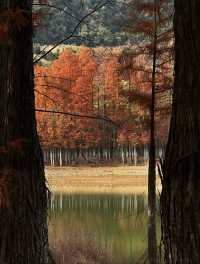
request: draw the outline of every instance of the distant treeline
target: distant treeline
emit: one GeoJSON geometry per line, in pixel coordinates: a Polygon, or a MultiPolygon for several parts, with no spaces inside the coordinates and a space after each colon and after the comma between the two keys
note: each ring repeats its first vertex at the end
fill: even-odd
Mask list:
{"type": "MultiPolygon", "coordinates": [[[[127,8],[126,1],[120,0],[113,1],[108,1],[107,5],[88,18],[77,30],[76,35],[81,36],[69,40],[66,44],[86,45],[91,47],[98,46],[111,46],[124,45],[134,37],[129,34],[124,32],[124,20],[127,15],[127,8]]],[[[76,17],[80,19],[86,14],[90,12],[100,1],[94,0],[83,0],[85,1],[75,0],[68,1],[60,0],[55,0],[47,2],[53,7],[43,6],[35,6],[35,10],[39,13],[40,20],[36,29],[34,42],[45,44],[52,44],[57,42],[65,37],[72,32],[78,20],[72,17],[76,17]]]]}

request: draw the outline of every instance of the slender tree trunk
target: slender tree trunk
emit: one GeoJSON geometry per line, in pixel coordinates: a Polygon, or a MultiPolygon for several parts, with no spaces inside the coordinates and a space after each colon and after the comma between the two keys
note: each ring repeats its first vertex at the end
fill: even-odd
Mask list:
{"type": "Polygon", "coordinates": [[[163,187],[161,197],[161,215],[163,234],[163,238],[165,253],[165,263],[192,264],[200,264],[200,59],[200,0],[175,0],[175,18],[174,22],[175,36],[175,78],[173,100],[172,115],[170,131],[162,173],[162,179],[163,187]]]}
{"type": "Polygon", "coordinates": [[[149,157],[148,180],[148,258],[149,264],[157,264],[157,250],[156,227],[156,160],[155,137],[155,99],[156,77],[156,72],[157,50],[157,0],[154,0],[154,4],[155,8],[154,13],[154,23],[155,27],[154,30],[153,49],[153,53],[152,76],[152,94],[151,98],[150,119],[150,138],[149,157]]]}
{"type": "Polygon", "coordinates": [[[42,154],[37,134],[34,107],[33,61],[32,56],[32,1],[28,0],[12,0],[8,1],[0,1],[0,8],[3,10],[23,10],[26,23],[19,28],[12,24],[9,39],[6,43],[0,43],[0,263],[13,264],[42,264],[47,263],[47,253],[48,247],[46,214],[47,205],[45,179],[42,154]]]}

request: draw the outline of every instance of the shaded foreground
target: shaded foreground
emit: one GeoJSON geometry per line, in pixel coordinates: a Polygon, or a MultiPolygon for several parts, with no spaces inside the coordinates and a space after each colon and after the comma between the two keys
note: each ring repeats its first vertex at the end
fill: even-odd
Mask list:
{"type": "Polygon", "coordinates": [[[53,253],[52,255],[57,264],[75,264],[79,263],[84,264],[113,264],[113,259],[112,252],[103,247],[95,238],[88,234],[84,233],[76,232],[72,232],[74,233],[69,233],[65,235],[65,240],[57,239],[51,242],[50,246],[53,253]]]}
{"type": "MultiPolygon", "coordinates": [[[[66,194],[58,193],[53,196],[50,206],[49,238],[52,249],[60,263],[66,263],[70,264],[79,263],[103,263],[124,264],[141,263],[141,256],[146,255],[147,245],[147,196],[143,194],[88,194],[84,193],[80,194],[76,193],[66,194]]],[[[159,218],[157,218],[158,235],[160,229],[159,218]]]]}

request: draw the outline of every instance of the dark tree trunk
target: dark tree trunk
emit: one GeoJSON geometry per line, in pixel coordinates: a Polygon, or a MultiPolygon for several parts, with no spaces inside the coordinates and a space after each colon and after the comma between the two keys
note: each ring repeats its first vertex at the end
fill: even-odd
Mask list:
{"type": "Polygon", "coordinates": [[[174,22],[175,34],[175,78],[172,115],[170,131],[162,173],[163,188],[161,196],[161,216],[163,232],[163,238],[165,253],[165,263],[192,264],[200,264],[200,44],[200,0],[175,0],[175,18],[174,22]]]}
{"type": "Polygon", "coordinates": [[[18,27],[12,26],[8,41],[0,44],[0,263],[13,264],[42,264],[47,263],[47,247],[48,249],[46,213],[47,206],[43,159],[36,129],[36,124],[34,108],[33,58],[32,57],[32,1],[28,0],[12,0],[8,1],[1,1],[0,6],[1,10],[23,10],[26,23],[18,27]]]}
{"type": "Polygon", "coordinates": [[[157,264],[157,250],[156,227],[156,157],[155,134],[155,100],[156,78],[156,73],[157,51],[157,0],[154,0],[154,25],[153,48],[153,53],[152,76],[152,93],[151,97],[150,118],[150,136],[149,157],[148,180],[148,258],[149,264],[157,264]]]}

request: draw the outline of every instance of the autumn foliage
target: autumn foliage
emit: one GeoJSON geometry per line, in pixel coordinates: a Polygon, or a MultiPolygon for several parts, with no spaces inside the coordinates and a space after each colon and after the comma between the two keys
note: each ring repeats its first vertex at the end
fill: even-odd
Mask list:
{"type": "MultiPolygon", "coordinates": [[[[35,66],[35,84],[36,108],[46,110],[58,111],[70,113],[78,113],[82,115],[89,115],[109,118],[117,125],[115,126],[110,123],[100,119],[96,120],[88,118],[79,118],[67,115],[37,112],[38,126],[39,135],[44,146],[59,146],[71,148],[79,147],[84,148],[109,144],[116,142],[122,145],[144,144],[148,143],[149,137],[149,113],[150,91],[150,71],[144,55],[130,57],[119,49],[113,49],[111,54],[107,49],[92,49],[84,47],[74,49],[72,48],[67,48],[60,54],[59,58],[53,61],[51,65],[47,66],[35,66]]],[[[169,93],[158,94],[158,107],[156,115],[157,127],[157,140],[164,142],[166,137],[168,126],[168,119],[169,93]]],[[[160,78],[160,83],[164,83],[170,77],[161,75],[160,78]]]]}

